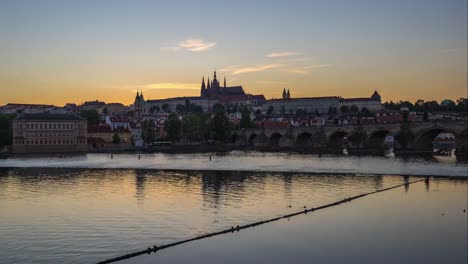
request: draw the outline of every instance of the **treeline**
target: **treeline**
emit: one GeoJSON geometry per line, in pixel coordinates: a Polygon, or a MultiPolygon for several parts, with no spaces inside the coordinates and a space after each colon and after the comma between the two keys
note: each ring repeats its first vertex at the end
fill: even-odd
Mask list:
{"type": "Polygon", "coordinates": [[[10,145],[11,143],[10,128],[11,122],[15,116],[16,115],[0,114],[0,148],[7,145],[10,145]]]}
{"type": "MultiPolygon", "coordinates": [[[[175,113],[172,113],[165,122],[164,127],[166,134],[166,140],[173,142],[177,142],[181,141],[186,143],[214,141],[219,142],[227,142],[230,138],[233,130],[240,128],[250,128],[255,126],[250,117],[251,110],[247,107],[242,107],[241,112],[241,118],[240,122],[237,126],[230,121],[227,115],[227,111],[222,104],[216,104],[213,108],[214,113],[193,112],[187,113],[182,116],[175,113]]],[[[156,140],[156,135],[153,121],[147,120],[143,123],[142,130],[142,137],[145,143],[150,144],[156,140]]]]}
{"type": "Polygon", "coordinates": [[[413,103],[407,101],[391,102],[393,101],[383,103],[384,108],[388,110],[392,110],[399,111],[403,107],[409,108],[409,111],[422,112],[429,112],[446,111],[457,112],[468,111],[468,99],[464,98],[461,98],[455,101],[449,100],[443,100],[440,104],[436,101],[425,101],[420,99],[413,103]]]}

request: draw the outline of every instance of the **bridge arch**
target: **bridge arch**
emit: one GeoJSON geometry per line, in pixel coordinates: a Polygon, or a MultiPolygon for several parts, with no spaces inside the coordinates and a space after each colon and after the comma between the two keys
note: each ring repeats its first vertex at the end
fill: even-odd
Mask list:
{"type": "Polygon", "coordinates": [[[366,139],[366,135],[364,132],[360,131],[354,131],[348,134],[348,139],[352,147],[359,147],[363,144],[364,144],[366,139]]]}
{"type": "Polygon", "coordinates": [[[327,143],[328,147],[335,148],[341,148],[342,144],[342,139],[343,141],[344,137],[348,135],[348,133],[344,131],[340,130],[332,133],[329,137],[327,143]]]}
{"type": "Polygon", "coordinates": [[[311,145],[312,143],[312,134],[307,132],[303,132],[298,135],[297,134],[296,141],[296,145],[300,146],[304,146],[311,145]]]}
{"type": "Polygon", "coordinates": [[[436,126],[438,127],[433,127],[420,131],[416,136],[415,140],[414,147],[420,149],[432,149],[433,145],[432,144],[436,136],[440,134],[441,133],[452,133],[456,136],[457,135],[450,130],[443,127],[436,126]]]}
{"type": "Polygon", "coordinates": [[[378,129],[373,131],[372,131],[369,135],[366,141],[366,144],[368,148],[377,149],[383,149],[384,147],[384,142],[385,138],[389,133],[390,135],[390,131],[386,129],[378,129]]]}
{"type": "Polygon", "coordinates": [[[276,132],[271,134],[270,139],[269,141],[271,146],[275,147],[279,147],[280,145],[280,143],[282,136],[280,133],[276,132]]]}
{"type": "Polygon", "coordinates": [[[255,143],[255,139],[257,138],[257,134],[255,133],[251,133],[249,137],[248,138],[248,145],[253,146],[255,143]]]}

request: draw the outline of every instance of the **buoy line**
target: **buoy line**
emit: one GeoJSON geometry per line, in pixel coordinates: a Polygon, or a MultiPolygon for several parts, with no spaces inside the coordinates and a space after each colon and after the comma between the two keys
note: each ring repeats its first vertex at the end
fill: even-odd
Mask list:
{"type": "Polygon", "coordinates": [[[424,181],[428,182],[429,178],[427,178],[409,182],[408,182],[394,186],[358,195],[350,197],[331,203],[317,207],[313,208],[307,209],[293,213],[261,221],[255,222],[250,224],[233,226],[231,228],[187,239],[159,246],[155,245],[144,250],[138,251],[102,261],[101,261],[96,264],[104,264],[111,263],[135,257],[141,255],[155,253],[160,250],[176,246],[182,244],[186,243],[211,237],[234,232],[264,224],[271,222],[277,221],[283,219],[287,219],[298,215],[305,214],[319,210],[339,205],[357,199],[370,195],[394,189],[404,186],[419,182],[424,181]]]}

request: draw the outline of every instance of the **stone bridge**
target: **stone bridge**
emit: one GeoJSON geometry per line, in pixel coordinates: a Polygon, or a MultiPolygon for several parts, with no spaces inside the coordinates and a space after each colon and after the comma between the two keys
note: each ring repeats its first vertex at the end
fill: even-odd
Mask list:
{"type": "Polygon", "coordinates": [[[468,130],[466,121],[451,121],[449,122],[415,122],[404,125],[399,123],[391,124],[351,125],[334,125],[303,127],[277,128],[267,129],[258,128],[238,130],[234,132],[231,139],[233,144],[268,147],[290,147],[323,148],[327,147],[332,148],[341,148],[341,143],[344,137],[347,137],[353,148],[365,148],[376,149],[383,148],[385,135],[394,135],[396,142],[396,148],[406,147],[414,149],[432,149],[432,143],[434,139],[439,133],[446,132],[453,133],[456,137],[457,143],[457,147],[468,146],[468,130]]]}

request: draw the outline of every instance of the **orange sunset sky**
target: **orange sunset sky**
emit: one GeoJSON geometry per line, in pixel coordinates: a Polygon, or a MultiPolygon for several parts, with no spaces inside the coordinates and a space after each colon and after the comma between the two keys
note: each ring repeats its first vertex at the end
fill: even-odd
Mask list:
{"type": "Polygon", "coordinates": [[[417,99],[431,100],[456,99],[467,96],[467,1],[431,1],[330,1],[201,1],[134,1],[2,1],[0,11],[0,59],[0,105],[8,103],[37,103],[61,105],[99,99],[106,102],[132,103],[137,89],[142,89],[146,99],[199,95],[200,84],[203,76],[212,78],[215,66],[220,80],[226,76],[229,85],[242,85],[248,93],[263,94],[268,98],[279,98],[284,87],[290,89],[292,97],[319,96],[368,97],[377,89],[385,101],[409,100],[413,102],[417,99]]]}

